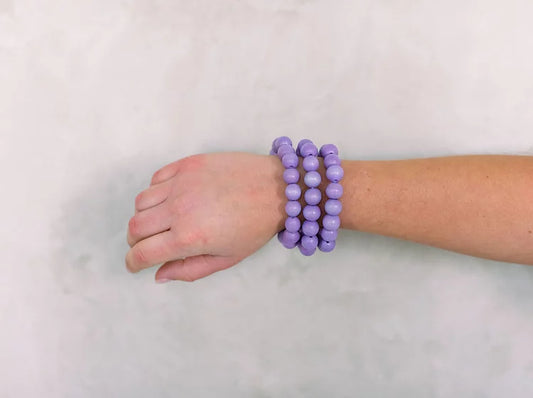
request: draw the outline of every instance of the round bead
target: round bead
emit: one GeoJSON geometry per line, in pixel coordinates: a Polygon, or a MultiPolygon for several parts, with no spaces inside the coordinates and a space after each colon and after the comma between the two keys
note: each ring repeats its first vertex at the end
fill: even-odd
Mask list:
{"type": "Polygon", "coordinates": [[[289,168],[284,170],[283,176],[284,180],[287,184],[291,184],[296,183],[299,181],[300,175],[299,171],[295,168],[289,168]]]}
{"type": "Polygon", "coordinates": [[[285,229],[290,232],[298,232],[300,228],[301,224],[300,219],[297,217],[288,217],[285,222],[285,229]]]}
{"type": "Polygon", "coordinates": [[[299,199],[301,195],[301,189],[299,185],[297,184],[288,184],[286,187],[285,191],[286,197],[290,200],[294,201],[299,199]]]}
{"type": "Polygon", "coordinates": [[[305,219],[310,221],[314,221],[318,220],[321,214],[320,207],[315,205],[306,205],[303,209],[303,214],[305,219]]]}
{"type": "Polygon", "coordinates": [[[332,241],[320,240],[318,244],[318,247],[320,251],[325,252],[330,252],[334,249],[336,245],[336,241],[334,240],[332,241]]]}
{"type": "Polygon", "coordinates": [[[302,247],[308,250],[316,249],[316,248],[318,244],[318,238],[315,236],[305,236],[305,235],[301,237],[301,241],[300,242],[302,247]]]}
{"type": "Polygon", "coordinates": [[[304,221],[302,225],[302,234],[306,236],[316,236],[319,231],[319,225],[317,221],[304,221]]]}
{"type": "Polygon", "coordinates": [[[288,231],[284,230],[278,233],[277,237],[281,244],[285,247],[289,249],[295,248],[300,239],[300,234],[298,233],[292,233],[288,231]]]}
{"type": "Polygon", "coordinates": [[[297,145],[296,152],[298,155],[299,156],[301,155],[300,151],[302,146],[307,143],[312,143],[312,141],[308,139],[301,139],[297,145]]]}
{"type": "Polygon", "coordinates": [[[328,168],[333,165],[339,165],[340,167],[341,162],[339,157],[335,154],[329,154],[331,155],[327,155],[324,159],[324,165],[327,169],[328,168]]]}
{"type": "Polygon", "coordinates": [[[304,179],[306,186],[313,188],[315,188],[319,186],[321,182],[321,175],[316,171],[310,171],[305,174],[304,179]]]}
{"type": "Polygon", "coordinates": [[[300,150],[300,154],[302,157],[313,156],[317,156],[318,152],[318,151],[317,147],[311,142],[306,143],[301,146],[300,150]]]}
{"type": "Polygon", "coordinates": [[[339,228],[340,226],[340,220],[339,216],[335,216],[327,214],[323,217],[322,222],[323,228],[329,230],[335,230],[339,228]]]}
{"type": "Polygon", "coordinates": [[[314,171],[318,170],[319,166],[319,161],[317,157],[313,156],[303,157],[302,164],[305,171],[314,171]]]}
{"type": "Polygon", "coordinates": [[[271,149],[269,153],[269,155],[276,155],[276,151],[275,153],[274,149],[271,149]]]}
{"type": "Polygon", "coordinates": [[[278,149],[276,152],[279,158],[282,159],[284,155],[288,154],[289,153],[294,153],[294,148],[293,150],[292,146],[286,144],[282,144],[278,149]]]}
{"type": "Polygon", "coordinates": [[[326,241],[334,241],[337,239],[338,233],[338,229],[333,230],[329,230],[322,228],[319,234],[322,239],[326,241]]]}
{"type": "Polygon", "coordinates": [[[286,203],[285,208],[287,215],[291,217],[295,217],[299,215],[301,211],[301,205],[299,201],[295,200],[291,200],[286,203]]]}
{"type": "Polygon", "coordinates": [[[336,183],[340,181],[342,178],[344,174],[342,167],[338,165],[333,165],[326,169],[326,175],[329,180],[336,183]]]}
{"type": "Polygon", "coordinates": [[[326,194],[328,198],[334,199],[338,199],[342,196],[343,192],[343,190],[342,185],[341,185],[337,183],[330,183],[326,188],[326,194]]]}
{"type": "Polygon", "coordinates": [[[312,249],[308,249],[303,247],[301,243],[299,243],[298,246],[299,249],[302,254],[306,256],[310,256],[314,254],[316,250],[316,247],[312,249]]]}
{"type": "Polygon", "coordinates": [[[273,144],[272,149],[277,153],[278,150],[281,145],[286,144],[292,147],[292,142],[290,138],[286,136],[282,136],[277,138],[273,141],[273,144]]]}
{"type": "Polygon", "coordinates": [[[333,144],[324,144],[320,149],[320,156],[325,157],[330,154],[333,154],[338,155],[338,148],[333,144]]]}
{"type": "Polygon", "coordinates": [[[325,212],[330,215],[336,216],[339,215],[342,209],[342,204],[339,200],[335,199],[328,199],[325,204],[325,212]]]}
{"type": "Polygon", "coordinates": [[[321,199],[321,193],[319,189],[315,188],[310,188],[305,191],[304,197],[307,204],[312,205],[316,205],[320,203],[321,199]]]}
{"type": "Polygon", "coordinates": [[[293,152],[289,153],[286,153],[282,158],[282,163],[285,168],[296,168],[298,165],[299,157],[293,152]]]}

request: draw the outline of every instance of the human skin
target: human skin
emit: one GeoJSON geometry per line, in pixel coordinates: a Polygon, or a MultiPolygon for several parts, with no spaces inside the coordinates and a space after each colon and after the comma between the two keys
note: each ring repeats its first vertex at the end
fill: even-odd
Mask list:
{"type": "MultiPolygon", "coordinates": [[[[341,160],[344,170],[341,221],[341,228],[378,234],[416,242],[473,256],[505,262],[533,265],[533,157],[513,155],[467,155],[459,156],[380,161],[341,160]]],[[[282,177],[284,169],[278,157],[239,152],[222,152],[190,156],[164,166],[153,175],[150,187],[140,193],[135,200],[135,214],[129,221],[127,239],[131,248],[126,255],[126,267],[131,272],[136,272],[162,263],[155,276],[157,282],[172,280],[193,281],[235,265],[258,250],[285,227],[285,183],[282,177]]],[[[322,161],[319,170],[322,175],[321,192],[326,186],[322,161]]]]}

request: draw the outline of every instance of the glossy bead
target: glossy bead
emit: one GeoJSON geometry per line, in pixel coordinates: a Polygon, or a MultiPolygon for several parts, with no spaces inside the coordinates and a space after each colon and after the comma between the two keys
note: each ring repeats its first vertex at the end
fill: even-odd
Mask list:
{"type": "Polygon", "coordinates": [[[285,210],[288,216],[291,217],[295,217],[299,215],[301,211],[301,205],[299,201],[295,200],[286,201],[285,210]]]}
{"type": "Polygon", "coordinates": [[[325,157],[330,154],[333,154],[338,155],[338,148],[333,144],[324,144],[320,149],[320,156],[325,157]]]}
{"type": "Polygon", "coordinates": [[[285,193],[287,198],[292,201],[295,201],[299,199],[301,195],[301,189],[299,185],[297,184],[289,184],[286,186],[285,193]]]}
{"type": "Polygon", "coordinates": [[[297,145],[296,152],[298,156],[302,156],[301,155],[300,151],[302,146],[307,143],[312,143],[312,141],[308,139],[301,139],[297,145]]]}
{"type": "Polygon", "coordinates": [[[305,191],[304,197],[307,204],[312,205],[316,205],[320,203],[321,199],[321,193],[319,189],[315,188],[310,188],[305,191]]]}
{"type": "Polygon", "coordinates": [[[300,150],[300,154],[302,157],[313,156],[317,156],[318,152],[318,150],[316,146],[312,143],[310,142],[303,144],[300,150]]]}
{"type": "Polygon", "coordinates": [[[319,186],[321,182],[321,175],[316,171],[310,171],[306,173],[305,172],[304,181],[307,187],[315,188],[319,186]]]}
{"type": "Polygon", "coordinates": [[[289,232],[289,231],[284,230],[279,232],[277,236],[279,241],[281,242],[283,246],[289,249],[295,248],[300,239],[300,235],[298,232],[294,233],[289,232]]]}
{"type": "Polygon", "coordinates": [[[343,190],[342,185],[341,185],[337,183],[329,183],[327,187],[326,188],[326,194],[328,198],[334,199],[338,199],[342,196],[343,192],[343,190]]]}
{"type": "Polygon", "coordinates": [[[285,229],[290,232],[298,232],[300,228],[301,224],[300,219],[296,217],[287,217],[287,218],[285,222],[285,229]]]}
{"type": "Polygon", "coordinates": [[[339,215],[342,209],[342,204],[339,200],[335,199],[328,199],[325,204],[325,212],[330,215],[335,215],[333,216],[339,215]]]}
{"type": "Polygon", "coordinates": [[[334,240],[332,241],[320,240],[318,244],[318,249],[323,252],[330,252],[334,249],[336,245],[336,241],[334,240]]]}
{"type": "Polygon", "coordinates": [[[305,171],[314,171],[318,170],[319,166],[319,161],[317,157],[313,156],[303,157],[302,164],[305,171]]]}
{"type": "Polygon", "coordinates": [[[333,241],[337,239],[338,233],[338,229],[333,230],[329,230],[322,228],[319,234],[322,239],[328,241],[333,241]]]}
{"type": "Polygon", "coordinates": [[[282,163],[285,168],[296,168],[298,165],[299,157],[293,152],[292,152],[284,155],[283,155],[282,159],[282,163]]]}
{"type": "Polygon", "coordinates": [[[301,243],[297,243],[299,244],[297,245],[301,253],[302,254],[306,256],[310,256],[314,254],[316,250],[316,247],[312,248],[313,249],[308,249],[304,247],[303,247],[301,243]]]}
{"type": "Polygon", "coordinates": [[[284,144],[280,146],[276,152],[279,158],[282,159],[284,155],[288,154],[289,153],[294,153],[294,150],[291,145],[284,144]]]}
{"type": "Polygon", "coordinates": [[[316,236],[319,231],[319,225],[317,221],[309,221],[307,220],[303,222],[302,227],[302,234],[306,235],[307,236],[316,236]]]}
{"type": "Polygon", "coordinates": [[[322,221],[323,228],[329,230],[334,230],[339,228],[340,226],[340,220],[339,216],[334,216],[326,214],[323,218],[322,221]]]}
{"type": "Polygon", "coordinates": [[[324,159],[324,165],[327,169],[328,168],[333,165],[340,165],[341,163],[340,159],[337,155],[333,154],[329,154],[331,155],[327,155],[324,159]]]}
{"type": "Polygon", "coordinates": [[[290,138],[286,136],[282,136],[277,138],[276,138],[273,143],[272,149],[277,153],[278,150],[280,146],[284,144],[288,145],[292,147],[292,142],[290,138]]]}
{"type": "Polygon", "coordinates": [[[316,248],[318,244],[318,238],[315,236],[308,236],[304,235],[303,237],[302,235],[300,242],[302,246],[306,249],[310,250],[316,248]]]}
{"type": "Polygon", "coordinates": [[[284,170],[283,176],[284,180],[287,184],[291,184],[299,182],[300,174],[297,168],[289,168],[284,170]]]}
{"type": "Polygon", "coordinates": [[[319,219],[321,214],[321,211],[319,206],[313,205],[305,205],[303,209],[303,214],[305,219],[311,221],[315,221],[319,219]]]}
{"type": "Polygon", "coordinates": [[[342,167],[338,165],[333,165],[326,169],[326,175],[328,179],[332,182],[338,183],[342,178],[344,174],[342,167]]]}

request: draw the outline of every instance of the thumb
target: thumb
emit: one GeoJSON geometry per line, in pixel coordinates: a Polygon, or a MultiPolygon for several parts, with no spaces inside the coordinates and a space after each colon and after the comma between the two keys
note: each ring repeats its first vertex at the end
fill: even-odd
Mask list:
{"type": "Polygon", "coordinates": [[[155,277],[156,282],[161,283],[171,280],[178,280],[191,282],[209,275],[216,272],[230,267],[236,264],[237,262],[234,257],[217,256],[206,254],[193,256],[164,263],[157,271],[155,277]]]}

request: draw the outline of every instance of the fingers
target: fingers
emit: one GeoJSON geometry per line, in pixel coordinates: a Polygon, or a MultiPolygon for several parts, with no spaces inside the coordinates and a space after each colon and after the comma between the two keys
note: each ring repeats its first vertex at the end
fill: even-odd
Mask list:
{"type": "Polygon", "coordinates": [[[215,256],[206,254],[202,254],[168,262],[162,265],[156,273],[155,277],[157,282],[161,283],[170,280],[178,280],[191,282],[232,266],[236,264],[237,261],[232,257],[215,256]]]}
{"type": "Polygon", "coordinates": [[[137,195],[135,199],[135,211],[138,212],[151,208],[160,204],[165,201],[168,197],[170,190],[170,184],[168,180],[163,183],[151,186],[137,195]]]}
{"type": "Polygon", "coordinates": [[[151,181],[151,186],[162,183],[174,177],[179,171],[182,164],[182,160],[178,160],[165,166],[156,172],[154,174],[151,181]]]}
{"type": "Polygon", "coordinates": [[[128,252],[126,256],[126,267],[131,272],[136,272],[154,265],[164,263],[179,258],[198,255],[201,249],[199,244],[194,243],[187,240],[181,242],[176,238],[176,234],[169,230],[142,240],[133,246],[128,252]]]}
{"type": "Polygon", "coordinates": [[[157,206],[137,213],[130,219],[127,236],[128,243],[131,247],[141,240],[169,229],[171,224],[171,215],[167,206],[157,206]]]}

